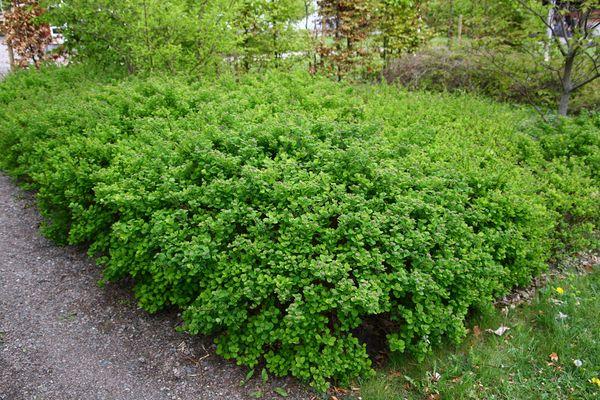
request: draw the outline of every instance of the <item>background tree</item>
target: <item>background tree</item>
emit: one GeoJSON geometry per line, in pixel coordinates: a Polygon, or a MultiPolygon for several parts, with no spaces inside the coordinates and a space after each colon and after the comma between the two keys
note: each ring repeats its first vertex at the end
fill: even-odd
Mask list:
{"type": "Polygon", "coordinates": [[[248,71],[253,64],[264,65],[273,62],[277,64],[285,54],[296,50],[299,40],[299,35],[294,28],[294,24],[305,16],[305,4],[303,0],[241,0],[238,4],[236,16],[233,20],[237,32],[239,55],[244,70],[248,71]]]}
{"type": "Polygon", "coordinates": [[[513,43],[527,37],[530,20],[520,5],[515,0],[430,0],[424,3],[423,7],[427,25],[440,35],[447,35],[451,43],[455,41],[458,30],[458,20],[462,15],[462,33],[472,41],[488,43],[492,41],[496,43],[513,43]]]}
{"type": "Polygon", "coordinates": [[[282,58],[286,53],[293,51],[299,50],[299,35],[295,26],[296,23],[302,20],[305,15],[306,6],[304,0],[282,0],[274,1],[268,1],[267,12],[267,17],[270,29],[269,35],[272,43],[272,52],[276,61],[282,58]]]}
{"type": "MultiPolygon", "coordinates": [[[[558,113],[563,116],[567,115],[572,94],[600,77],[600,36],[597,35],[596,30],[600,25],[597,14],[599,3],[595,0],[563,1],[548,2],[517,0],[520,5],[537,19],[540,30],[538,37],[544,37],[544,31],[549,30],[550,34],[547,40],[559,58],[558,67],[550,61],[541,64],[554,73],[559,81],[560,95],[558,106],[558,113]]],[[[546,46],[541,46],[545,53],[546,46]]],[[[541,57],[538,52],[537,57],[541,57]]]]}
{"type": "Polygon", "coordinates": [[[230,25],[233,18],[234,0],[207,0],[200,2],[189,0],[122,0],[117,2],[109,0],[47,0],[50,7],[49,19],[53,25],[62,27],[68,51],[77,58],[106,66],[123,66],[130,72],[167,69],[172,72],[179,71],[200,70],[206,73],[206,67],[221,63],[226,54],[230,52],[235,45],[235,37],[230,25]]]}
{"type": "Polygon", "coordinates": [[[380,0],[377,9],[377,25],[380,32],[382,51],[382,55],[385,63],[389,57],[397,56],[402,53],[414,51],[424,42],[427,37],[427,28],[422,17],[422,6],[423,1],[417,0],[380,0]]]}
{"type": "Polygon", "coordinates": [[[6,43],[13,51],[15,64],[23,68],[33,65],[38,69],[42,62],[47,59],[46,50],[51,41],[51,31],[49,26],[43,23],[39,18],[46,12],[40,5],[37,0],[13,0],[11,4],[11,9],[5,12],[5,19],[6,43]]]}
{"type": "Polygon", "coordinates": [[[360,67],[368,72],[372,69],[372,57],[374,53],[369,47],[368,41],[373,30],[373,24],[375,17],[375,2],[368,0],[318,0],[319,14],[322,19],[323,38],[316,48],[321,60],[321,67],[340,80],[350,72],[360,67]]]}

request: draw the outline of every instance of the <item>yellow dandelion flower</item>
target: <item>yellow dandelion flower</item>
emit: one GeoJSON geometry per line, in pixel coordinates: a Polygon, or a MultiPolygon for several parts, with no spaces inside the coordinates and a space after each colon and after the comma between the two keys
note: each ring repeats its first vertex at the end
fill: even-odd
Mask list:
{"type": "Polygon", "coordinates": [[[600,378],[596,377],[595,377],[590,380],[591,383],[596,385],[600,387],[600,378]]]}
{"type": "Polygon", "coordinates": [[[561,287],[557,287],[556,289],[555,287],[555,291],[559,294],[561,295],[564,294],[565,290],[561,287]]]}

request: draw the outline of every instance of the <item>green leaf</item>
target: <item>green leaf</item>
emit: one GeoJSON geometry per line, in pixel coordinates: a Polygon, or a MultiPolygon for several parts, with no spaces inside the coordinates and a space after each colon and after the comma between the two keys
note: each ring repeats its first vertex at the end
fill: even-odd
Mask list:
{"type": "Polygon", "coordinates": [[[253,376],[255,372],[255,371],[256,370],[252,369],[249,371],[248,372],[245,377],[245,381],[246,381],[250,380],[253,376]]]}

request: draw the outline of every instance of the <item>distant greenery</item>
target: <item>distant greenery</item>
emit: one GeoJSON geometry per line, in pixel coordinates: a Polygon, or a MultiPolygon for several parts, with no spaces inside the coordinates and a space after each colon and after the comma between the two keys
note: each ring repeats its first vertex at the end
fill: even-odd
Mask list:
{"type": "Polygon", "coordinates": [[[193,72],[198,74],[217,73],[225,68],[247,70],[282,64],[282,59],[294,56],[326,73],[335,72],[336,77],[371,78],[374,70],[384,65],[373,60],[381,58],[388,60],[398,55],[415,51],[432,35],[456,37],[458,15],[463,16],[463,36],[478,40],[506,43],[522,40],[540,27],[514,0],[490,1],[458,0],[454,1],[420,0],[278,0],[209,0],[200,2],[183,0],[39,0],[49,11],[44,20],[60,29],[66,40],[65,46],[73,60],[91,60],[102,65],[118,65],[132,72],[148,71],[193,72]],[[311,22],[307,27],[306,18],[315,13],[320,19],[315,27],[311,22]]]}
{"type": "Polygon", "coordinates": [[[18,0],[19,10],[26,10],[39,2],[48,11],[39,18],[26,18],[8,29],[29,37],[11,41],[22,66],[37,65],[50,57],[30,54],[33,47],[43,54],[50,24],[64,35],[65,41],[56,51],[65,51],[70,63],[87,62],[112,70],[119,68],[130,74],[182,74],[204,78],[232,72],[239,74],[274,68],[285,70],[300,68],[340,80],[371,82],[391,76],[404,84],[409,75],[407,86],[436,90],[452,89],[488,95],[498,99],[530,104],[540,109],[540,114],[576,114],[582,110],[598,111],[600,104],[600,38],[590,34],[584,22],[572,25],[571,13],[577,13],[591,24],[596,2],[588,0],[573,3],[570,11],[559,4],[553,12],[555,18],[561,17],[572,33],[568,41],[555,40],[557,36],[548,37],[546,22],[551,8],[550,2],[535,0],[229,0],[18,0]],[[433,42],[442,51],[431,55],[429,47],[433,42]]]}
{"type": "Polygon", "coordinates": [[[49,23],[59,27],[66,40],[64,44],[74,60],[87,60],[105,66],[120,66],[132,73],[158,71],[174,73],[183,72],[201,75],[218,73],[229,65],[248,69],[275,63],[286,53],[305,49],[305,35],[292,26],[313,8],[306,9],[304,0],[212,0],[206,1],[172,0],[44,0],[49,9],[46,19],[49,23]]]}
{"type": "MultiPolygon", "coordinates": [[[[447,91],[466,92],[483,95],[500,101],[537,106],[543,113],[555,107],[560,95],[560,86],[552,75],[532,57],[504,47],[501,58],[494,50],[472,49],[471,44],[463,42],[463,46],[455,46],[450,50],[438,38],[411,54],[406,54],[390,61],[382,73],[385,79],[412,90],[447,91]]],[[[600,80],[596,80],[574,94],[571,106],[572,113],[577,114],[587,110],[600,110],[600,80]]]]}
{"type": "MultiPolygon", "coordinates": [[[[452,41],[450,44],[456,44],[458,37],[458,20],[462,16],[462,37],[494,44],[503,43],[512,44],[527,40],[529,35],[540,29],[540,23],[515,0],[429,0],[424,2],[426,6],[425,19],[430,27],[435,30],[440,37],[446,37],[452,41]]],[[[542,3],[537,0],[531,0],[529,4],[542,3]]]]}
{"type": "Polygon", "coordinates": [[[587,115],[552,126],[535,124],[529,111],[467,96],[408,93],[386,85],[350,86],[303,73],[232,76],[225,74],[215,81],[164,77],[111,79],[105,75],[86,72],[88,66],[15,73],[0,84],[0,167],[37,192],[38,206],[45,219],[44,232],[59,243],[84,244],[104,268],[107,281],[132,276],[140,305],[152,313],[169,306],[180,307],[188,331],[215,335],[219,354],[252,367],[263,361],[274,375],[291,374],[323,390],[331,379],[340,383],[371,374],[371,362],[359,338],[366,322],[386,325],[389,349],[422,358],[442,340],[460,341],[466,334],[464,319],[472,309],[484,308],[515,285],[525,285],[544,268],[554,251],[599,246],[594,234],[600,217],[599,180],[600,115],[587,115]]]}
{"type": "Polygon", "coordinates": [[[554,280],[536,296],[533,302],[513,309],[508,308],[507,316],[499,310],[491,310],[470,322],[471,331],[466,342],[457,347],[449,345],[439,349],[423,362],[396,356],[385,371],[380,371],[375,378],[363,383],[361,393],[362,400],[383,400],[436,398],[445,399],[583,399],[597,399],[600,395],[600,339],[597,334],[600,330],[600,271],[597,266],[595,271],[588,275],[568,275],[564,278],[554,280]],[[485,330],[496,330],[500,325],[511,328],[501,338],[485,330]]]}

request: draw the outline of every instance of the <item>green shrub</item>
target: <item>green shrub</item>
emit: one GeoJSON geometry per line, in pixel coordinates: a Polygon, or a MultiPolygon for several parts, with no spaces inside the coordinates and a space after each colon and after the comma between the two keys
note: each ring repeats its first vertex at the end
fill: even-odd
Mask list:
{"type": "Polygon", "coordinates": [[[563,216],[555,232],[555,241],[556,250],[591,249],[599,249],[600,245],[597,228],[600,215],[600,193],[598,188],[600,180],[600,114],[584,114],[574,119],[564,119],[552,124],[539,124],[531,128],[531,134],[538,138],[543,159],[535,161],[537,170],[542,171],[545,179],[544,196],[549,207],[563,216]]]}
{"type": "MultiPolygon", "coordinates": [[[[370,372],[370,361],[358,335],[366,318],[386,326],[390,349],[422,356],[443,339],[460,340],[465,334],[463,320],[470,310],[486,304],[516,285],[525,285],[545,267],[566,209],[586,220],[585,233],[596,228],[598,217],[597,153],[574,145],[573,152],[555,141],[579,141],[578,129],[570,128],[559,134],[526,124],[529,112],[465,96],[407,93],[388,86],[350,86],[299,74],[268,74],[262,77],[222,78],[216,82],[131,78],[113,83],[83,76],[80,68],[64,68],[14,75],[0,86],[0,125],[1,167],[36,190],[45,232],[60,243],[85,244],[105,268],[105,280],[133,277],[139,303],[151,313],[172,305],[181,308],[187,331],[215,335],[219,354],[251,367],[263,362],[276,375],[291,374],[323,390],[330,378],[343,383],[370,372]],[[576,182],[567,192],[563,181],[576,182]]],[[[597,118],[580,124],[588,127],[583,142],[597,144],[597,118]]]]}
{"type": "MultiPolygon", "coordinates": [[[[407,54],[391,62],[383,71],[383,75],[388,82],[395,82],[411,90],[448,91],[466,92],[488,96],[499,101],[514,102],[525,104],[533,104],[544,109],[555,109],[560,95],[560,85],[555,75],[548,69],[540,65],[531,55],[502,49],[478,50],[466,48],[459,48],[452,50],[442,47],[424,48],[413,54],[407,54]]],[[[600,111],[600,81],[597,80],[575,92],[570,107],[570,112],[576,114],[589,110],[600,111]]]]}

